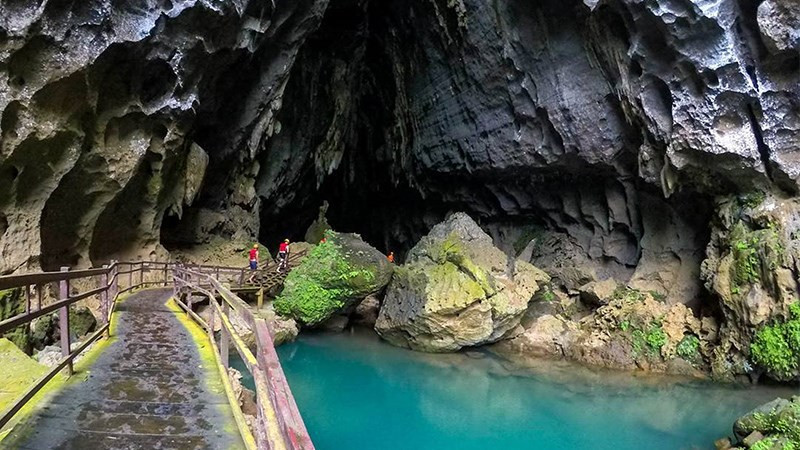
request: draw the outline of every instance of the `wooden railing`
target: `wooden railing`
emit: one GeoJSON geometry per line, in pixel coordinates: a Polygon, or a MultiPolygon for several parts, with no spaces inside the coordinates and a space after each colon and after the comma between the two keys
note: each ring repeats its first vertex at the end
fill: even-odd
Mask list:
{"type": "MultiPolygon", "coordinates": [[[[20,326],[30,326],[31,321],[56,311],[59,315],[59,335],[62,357],[54,367],[41,377],[0,414],[0,430],[57,374],[64,369],[66,376],[73,374],[73,360],[105,333],[110,334],[110,320],[121,294],[137,288],[156,285],[165,286],[173,285],[176,301],[208,332],[217,354],[227,367],[228,338],[232,337],[236,347],[256,381],[259,410],[259,423],[256,442],[259,449],[314,449],[280,367],[266,321],[253,316],[247,304],[223,285],[243,287],[252,273],[250,269],[208,265],[186,265],[181,263],[148,261],[128,262],[113,262],[100,268],[70,271],[68,267],[62,267],[62,271],[0,276],[0,290],[23,289],[25,297],[25,312],[0,321],[0,337],[20,326]],[[101,326],[72,351],[69,328],[69,308],[78,302],[94,296],[99,296],[101,315],[101,326]],[[252,355],[233,329],[227,316],[231,305],[252,326],[258,342],[258,357],[252,355]],[[185,296],[192,291],[198,291],[209,296],[212,304],[212,324],[208,324],[193,311],[185,296]],[[213,333],[214,310],[225,324],[219,348],[217,348],[213,333]],[[55,301],[44,306],[45,289],[57,290],[55,301]],[[98,286],[82,292],[71,292],[76,285],[92,285],[98,286]],[[216,301],[213,292],[219,293],[224,302],[222,308],[216,301]]],[[[276,267],[274,263],[255,273],[256,277],[270,279],[276,267]]],[[[303,255],[298,254],[290,258],[290,265],[303,255]]]]}
{"type": "MultiPolygon", "coordinates": [[[[314,448],[280,364],[273,342],[273,335],[266,320],[253,314],[248,304],[212,275],[188,267],[176,267],[174,271],[175,299],[188,315],[207,331],[213,348],[226,375],[229,364],[229,353],[231,342],[255,381],[258,416],[256,423],[255,436],[245,436],[245,442],[254,441],[258,449],[314,450],[314,448]],[[256,355],[249,349],[233,325],[232,311],[245,321],[254,334],[256,343],[256,355]],[[191,298],[193,293],[199,293],[207,297],[210,303],[208,323],[191,309],[191,298]],[[219,344],[214,333],[218,319],[220,323],[219,344]]],[[[250,432],[246,426],[240,423],[240,429],[245,434],[250,432]]],[[[232,407],[239,409],[238,403],[233,402],[232,407]]],[[[241,417],[240,409],[235,416],[241,417]]]]}

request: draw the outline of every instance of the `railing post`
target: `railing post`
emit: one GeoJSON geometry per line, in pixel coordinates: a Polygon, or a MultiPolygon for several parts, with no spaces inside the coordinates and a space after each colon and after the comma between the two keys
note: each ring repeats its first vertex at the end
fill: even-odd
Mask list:
{"type": "Polygon", "coordinates": [[[25,287],[26,301],[26,314],[30,314],[31,312],[31,287],[33,287],[29,285],[25,287]]]}
{"type": "Polygon", "coordinates": [[[244,267],[241,271],[239,279],[239,287],[242,287],[244,284],[245,275],[245,271],[244,267]]]}
{"type": "Polygon", "coordinates": [[[142,286],[144,282],[144,278],[145,262],[141,261],[143,262],[140,262],[139,279],[139,287],[141,287],[142,286]]]}
{"type": "MultiPolygon", "coordinates": [[[[229,366],[229,341],[230,339],[224,324],[221,326],[220,339],[220,356],[224,366],[227,369],[229,366]]],[[[226,317],[230,318],[230,307],[227,301],[223,299],[222,304],[223,313],[226,317]]],[[[212,331],[213,334],[213,328],[212,331]]]]}
{"type": "MultiPolygon", "coordinates": [[[[69,324],[69,305],[61,307],[59,313],[60,339],[62,353],[62,357],[67,357],[71,352],[70,347],[69,324]]],[[[59,286],[59,300],[65,300],[69,298],[69,281],[65,279],[60,281],[59,286]]],[[[65,369],[67,375],[70,376],[73,374],[73,365],[71,360],[67,365],[65,369]]],[[[61,271],[65,272],[69,271],[69,267],[61,267],[61,271]]]]}
{"type": "Polygon", "coordinates": [[[116,302],[116,298],[119,293],[119,262],[116,260],[112,260],[111,262],[113,266],[112,281],[112,301],[116,302]]]}
{"type": "Polygon", "coordinates": [[[101,293],[101,308],[103,324],[104,326],[109,320],[109,288],[108,281],[109,265],[104,265],[102,266],[105,271],[101,276],[100,281],[101,285],[104,289],[101,293]]]}
{"type": "Polygon", "coordinates": [[[258,291],[257,298],[257,308],[260,310],[263,306],[264,290],[262,286],[258,291]]]}
{"type": "Polygon", "coordinates": [[[165,287],[169,286],[170,283],[169,282],[168,273],[169,263],[164,263],[164,268],[163,272],[164,278],[164,285],[165,287]]]}
{"type": "Polygon", "coordinates": [[[39,285],[36,285],[37,293],[37,304],[38,310],[41,310],[42,306],[43,292],[43,287],[41,284],[37,284],[39,285]]]}
{"type": "Polygon", "coordinates": [[[132,290],[133,284],[133,271],[134,263],[129,263],[128,266],[128,284],[127,288],[132,290]]]}
{"type": "MultiPolygon", "coordinates": [[[[215,308],[213,304],[210,304],[209,313],[209,323],[208,321],[209,329],[208,331],[209,337],[213,342],[214,338],[215,318],[215,308]]],[[[215,301],[213,298],[209,298],[210,303],[215,301]]]]}

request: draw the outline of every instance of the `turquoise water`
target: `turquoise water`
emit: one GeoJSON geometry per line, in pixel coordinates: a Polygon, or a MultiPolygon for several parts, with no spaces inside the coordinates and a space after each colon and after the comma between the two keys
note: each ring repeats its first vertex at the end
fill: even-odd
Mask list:
{"type": "Polygon", "coordinates": [[[713,440],[730,434],[734,419],[756,406],[779,395],[790,395],[792,391],[771,389],[736,389],[705,383],[636,377],[612,372],[594,372],[561,363],[544,362],[538,369],[520,369],[477,351],[452,355],[427,355],[393,347],[380,341],[372,333],[304,335],[296,342],[279,347],[279,355],[303,417],[318,450],[369,450],[576,449],[652,450],[663,449],[714,449],[713,440]]]}

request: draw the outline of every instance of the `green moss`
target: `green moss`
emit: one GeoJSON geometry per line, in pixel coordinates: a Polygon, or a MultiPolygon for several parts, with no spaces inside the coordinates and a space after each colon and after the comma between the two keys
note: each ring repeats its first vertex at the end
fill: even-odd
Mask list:
{"type": "Polygon", "coordinates": [[[640,302],[644,301],[646,297],[644,293],[636,289],[627,287],[623,285],[619,285],[615,290],[612,295],[612,300],[623,300],[627,303],[631,303],[640,302]]]}
{"type": "MultiPolygon", "coordinates": [[[[22,287],[0,291],[0,321],[25,313],[26,306],[22,287]]],[[[32,352],[32,344],[30,326],[27,324],[20,326],[9,332],[6,332],[3,336],[11,341],[25,353],[30,355],[32,352]]]]}
{"type": "Polygon", "coordinates": [[[518,239],[514,242],[513,246],[516,253],[517,254],[521,253],[534,239],[537,239],[543,235],[544,231],[542,227],[535,225],[531,225],[523,228],[522,233],[518,239]]]}
{"type": "Polygon", "coordinates": [[[345,306],[346,302],[361,294],[365,295],[375,280],[377,274],[368,268],[354,264],[339,244],[335,242],[337,233],[326,231],[327,241],[315,246],[310,252],[299,267],[291,271],[286,280],[284,290],[274,303],[275,310],[278,314],[296,319],[308,325],[314,325],[320,323],[345,306]]]}
{"type": "Polygon", "coordinates": [[[778,231],[774,225],[763,229],[751,230],[742,221],[738,221],[731,229],[729,245],[733,259],[730,290],[734,295],[742,292],[741,288],[761,281],[765,274],[765,270],[775,270],[782,263],[785,253],[778,231]]]}
{"type": "Polygon", "coordinates": [[[665,301],[667,296],[663,293],[658,291],[652,290],[650,290],[649,293],[654,299],[660,302],[664,302],[665,301]]]}
{"type": "Polygon", "coordinates": [[[752,209],[757,207],[761,205],[766,198],[766,194],[761,191],[754,191],[749,193],[738,196],[737,200],[740,206],[752,209]]]}
{"type": "Polygon", "coordinates": [[[777,438],[765,438],[759,441],[750,447],[751,450],[770,450],[774,447],[772,446],[777,442],[777,438]]]}
{"type": "Polygon", "coordinates": [[[676,353],[682,358],[688,361],[692,361],[696,359],[698,355],[699,347],[700,342],[698,337],[694,335],[686,335],[679,343],[676,348],[676,353]]]}
{"type": "Polygon", "coordinates": [[[747,434],[757,431],[767,437],[754,445],[751,449],[755,448],[763,442],[767,442],[763,448],[772,449],[774,444],[782,442],[781,449],[788,449],[788,450],[800,448],[800,406],[796,397],[791,403],[784,407],[780,407],[768,412],[758,412],[745,417],[739,420],[736,425],[742,432],[747,434]]]}
{"type": "Polygon", "coordinates": [[[781,380],[787,380],[794,377],[800,363],[800,301],[790,306],[790,316],[788,320],[779,322],[764,327],[758,331],[750,347],[750,351],[753,361],[758,365],[766,369],[775,377],[781,380]]]}

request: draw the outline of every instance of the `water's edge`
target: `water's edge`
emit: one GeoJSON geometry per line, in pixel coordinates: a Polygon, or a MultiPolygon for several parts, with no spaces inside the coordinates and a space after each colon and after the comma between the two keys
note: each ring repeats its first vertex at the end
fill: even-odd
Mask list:
{"type": "MultiPolygon", "coordinates": [[[[713,448],[713,440],[731,434],[731,425],[738,416],[775,397],[792,395],[796,390],[782,388],[726,386],[697,380],[590,369],[567,362],[544,361],[524,368],[484,351],[474,350],[452,354],[425,354],[397,348],[381,341],[371,332],[355,330],[351,332],[302,334],[298,340],[278,348],[281,362],[307,426],[318,449],[388,449],[567,449],[676,449],[713,448]]],[[[252,389],[252,381],[240,361],[232,360],[232,366],[243,372],[243,383],[252,389]]]]}

